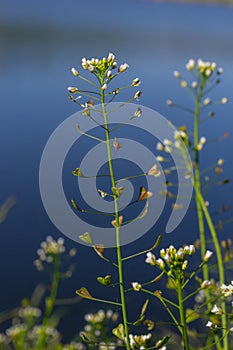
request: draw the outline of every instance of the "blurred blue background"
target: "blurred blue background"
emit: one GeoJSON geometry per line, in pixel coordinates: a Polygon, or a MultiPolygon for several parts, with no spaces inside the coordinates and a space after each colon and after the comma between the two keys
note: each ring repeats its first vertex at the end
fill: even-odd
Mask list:
{"type": "MultiPolygon", "coordinates": [[[[171,120],[176,125],[190,124],[190,117],[181,111],[167,108],[165,101],[170,98],[186,105],[191,101],[172,74],[174,69],[183,71],[188,58],[201,58],[215,61],[224,68],[223,81],[211,95],[217,98],[225,96],[231,101],[225,106],[216,107],[217,115],[208,123],[203,125],[203,135],[208,134],[209,139],[215,139],[227,131],[231,134],[225,142],[209,145],[203,153],[203,166],[208,166],[221,157],[225,158],[224,176],[232,178],[232,129],[233,125],[232,110],[233,66],[233,7],[216,5],[192,5],[157,3],[138,1],[71,1],[66,2],[58,0],[34,2],[27,0],[0,1],[0,81],[1,135],[0,139],[1,159],[1,185],[0,197],[1,203],[12,193],[17,199],[16,205],[0,228],[0,269],[1,289],[0,310],[8,309],[17,305],[24,296],[29,296],[41,276],[36,272],[32,262],[36,257],[36,251],[40,243],[48,234],[57,237],[61,236],[49,219],[41,202],[38,183],[38,173],[41,154],[50,135],[61,122],[77,110],[67,97],[66,87],[74,84],[74,78],[70,71],[71,66],[80,67],[82,57],[101,57],[113,52],[117,57],[117,62],[127,62],[130,68],[125,75],[126,81],[130,81],[137,76],[141,78],[143,94],[140,103],[156,110],[171,120]]],[[[76,259],[77,269],[72,279],[65,284],[61,292],[63,296],[73,297],[76,289],[84,284],[92,289],[98,288],[93,282],[97,275],[108,273],[107,268],[90,249],[67,240],[68,246],[76,246],[78,253],[76,259]]],[[[184,237],[191,244],[197,237],[195,224],[190,226],[190,220],[195,220],[191,213],[173,235],[165,236],[163,245],[183,243],[184,237]]],[[[214,211],[218,211],[221,206],[227,202],[232,208],[232,184],[226,190],[217,188],[208,198],[214,211]]],[[[69,333],[73,334],[80,330],[79,324],[85,311],[90,309],[86,301],[77,307],[69,333]]],[[[159,226],[154,232],[127,247],[128,252],[132,252],[143,247],[147,248],[160,230],[159,226]]],[[[135,263],[130,263],[128,273],[129,281],[134,280],[139,272],[133,269],[135,263]]],[[[226,228],[224,235],[230,237],[232,228],[229,224],[226,228]]],[[[90,304],[93,309],[99,306],[90,304]]]]}

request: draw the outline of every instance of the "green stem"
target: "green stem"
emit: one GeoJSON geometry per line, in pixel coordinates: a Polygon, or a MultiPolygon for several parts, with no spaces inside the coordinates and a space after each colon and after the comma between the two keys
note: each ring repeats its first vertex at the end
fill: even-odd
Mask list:
{"type": "MultiPolygon", "coordinates": [[[[197,95],[195,106],[194,119],[194,140],[195,160],[194,179],[195,197],[197,209],[198,222],[201,246],[201,254],[203,259],[206,252],[206,243],[204,223],[203,215],[200,203],[198,198],[198,194],[201,189],[200,175],[199,162],[199,152],[197,148],[199,141],[199,119],[201,100],[206,82],[206,77],[202,77],[199,91],[197,95]]],[[[203,280],[209,280],[209,274],[208,265],[204,263],[203,268],[203,280]]],[[[209,299],[209,292],[207,288],[206,295],[207,299],[209,299]]]]}
{"type": "Polygon", "coordinates": [[[187,330],[187,325],[186,321],[184,303],[183,298],[182,283],[179,277],[177,280],[177,289],[179,306],[180,322],[182,329],[182,335],[184,346],[184,350],[188,350],[190,349],[189,344],[189,342],[187,330]]]}
{"type": "MultiPolygon", "coordinates": [[[[120,234],[119,217],[119,211],[118,198],[114,193],[115,216],[116,228],[115,226],[116,238],[116,244],[117,254],[118,266],[119,284],[121,301],[121,305],[123,320],[125,336],[126,350],[130,350],[130,343],[128,326],[127,315],[125,295],[124,284],[123,268],[123,264],[121,254],[120,234]]],[[[116,187],[116,183],[113,169],[111,152],[110,135],[108,124],[107,114],[105,106],[105,99],[104,90],[101,93],[101,101],[102,109],[104,120],[105,128],[106,140],[108,159],[109,170],[110,174],[112,187],[116,187]]]]}
{"type": "Polygon", "coordinates": [[[48,298],[46,302],[46,307],[45,314],[44,318],[42,322],[42,330],[36,345],[36,350],[43,350],[45,349],[46,341],[46,327],[48,324],[51,315],[55,305],[58,288],[60,280],[60,263],[59,256],[55,254],[54,259],[54,270],[53,279],[52,283],[50,296],[48,298]]]}
{"type": "MultiPolygon", "coordinates": [[[[224,269],[223,262],[220,245],[217,236],[212,220],[210,216],[207,208],[204,201],[201,190],[201,184],[199,162],[199,152],[197,148],[199,141],[199,118],[200,114],[201,100],[207,79],[204,75],[201,80],[199,91],[197,95],[195,106],[194,121],[194,142],[195,158],[194,179],[195,197],[197,209],[198,221],[200,238],[201,246],[201,251],[202,259],[204,258],[206,251],[206,242],[204,222],[204,215],[207,222],[214,244],[217,256],[220,283],[224,284],[224,269]]],[[[221,315],[223,335],[227,326],[226,311],[226,304],[224,299],[222,297],[221,301],[221,305],[223,312],[222,317],[221,315]]],[[[209,269],[208,264],[203,264],[203,280],[209,280],[209,269]]],[[[207,287],[206,292],[206,298],[209,311],[211,307],[210,297],[210,293],[207,287]]],[[[228,340],[227,336],[223,338],[224,350],[228,350],[228,340]]],[[[215,336],[216,344],[218,349],[222,348],[221,347],[220,341],[217,341],[217,336],[215,336]]]]}
{"type": "MultiPolygon", "coordinates": [[[[201,193],[199,193],[198,196],[201,206],[211,234],[215,248],[216,253],[217,257],[218,268],[219,276],[219,280],[220,284],[224,284],[225,280],[224,268],[224,264],[220,245],[215,228],[214,226],[208,210],[206,206],[203,198],[201,193]]],[[[221,299],[221,306],[223,313],[221,316],[222,326],[222,330],[224,350],[228,350],[228,336],[227,331],[228,327],[227,322],[227,317],[226,302],[224,296],[222,296],[221,299]]]]}
{"type": "Polygon", "coordinates": [[[175,316],[170,309],[166,303],[164,299],[161,295],[157,294],[154,292],[152,292],[143,288],[140,290],[148,294],[158,298],[163,305],[166,310],[170,316],[174,323],[177,327],[181,334],[182,336],[182,328],[180,324],[178,322],[175,316]]]}

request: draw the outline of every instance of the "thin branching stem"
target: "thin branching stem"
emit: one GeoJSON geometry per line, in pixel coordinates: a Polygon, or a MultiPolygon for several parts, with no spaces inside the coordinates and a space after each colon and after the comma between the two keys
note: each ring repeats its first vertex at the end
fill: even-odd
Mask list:
{"type": "MultiPolygon", "coordinates": [[[[120,231],[119,216],[119,209],[118,198],[116,194],[114,194],[115,216],[115,222],[116,244],[117,256],[118,266],[119,286],[120,290],[121,302],[121,306],[123,319],[125,338],[126,350],[130,350],[130,343],[128,325],[126,305],[124,285],[123,267],[123,263],[121,253],[120,231]]],[[[111,179],[112,187],[116,187],[115,177],[114,174],[112,160],[111,152],[110,135],[108,124],[107,114],[105,104],[105,98],[104,91],[102,91],[101,98],[101,102],[104,120],[106,131],[106,140],[108,159],[109,170],[111,179]]]]}

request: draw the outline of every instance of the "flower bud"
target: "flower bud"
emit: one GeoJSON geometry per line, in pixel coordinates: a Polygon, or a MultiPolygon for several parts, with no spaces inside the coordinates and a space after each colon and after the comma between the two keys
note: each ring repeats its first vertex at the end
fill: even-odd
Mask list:
{"type": "Polygon", "coordinates": [[[71,87],[71,86],[66,89],[71,93],[77,93],[79,91],[77,87],[71,87]]]}
{"type": "Polygon", "coordinates": [[[77,70],[73,67],[71,70],[74,76],[78,76],[79,74],[77,70]]]}
{"type": "Polygon", "coordinates": [[[130,66],[126,63],[122,64],[121,64],[118,70],[118,72],[123,72],[130,66]]]}

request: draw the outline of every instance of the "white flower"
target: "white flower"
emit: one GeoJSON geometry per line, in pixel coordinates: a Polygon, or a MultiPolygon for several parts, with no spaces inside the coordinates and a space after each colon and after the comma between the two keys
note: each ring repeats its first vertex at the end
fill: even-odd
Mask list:
{"type": "Polygon", "coordinates": [[[133,117],[137,118],[141,116],[142,114],[142,110],[140,108],[136,108],[138,109],[134,112],[133,117]]]}
{"type": "Polygon", "coordinates": [[[106,83],[102,85],[104,86],[101,87],[102,90],[106,90],[107,88],[107,84],[106,83]]]}
{"type": "Polygon", "coordinates": [[[164,161],[164,157],[160,156],[157,156],[156,159],[158,162],[163,162],[164,161]]]}
{"type": "Polygon", "coordinates": [[[176,140],[180,140],[180,138],[185,138],[186,137],[186,133],[182,130],[175,130],[174,133],[174,139],[176,140]]]}
{"type": "Polygon", "coordinates": [[[228,286],[224,284],[219,288],[221,289],[224,296],[227,297],[232,295],[233,293],[233,287],[232,283],[233,283],[232,281],[231,284],[228,285],[228,286]]]}
{"type": "Polygon", "coordinates": [[[88,65],[88,69],[91,73],[92,72],[95,70],[95,67],[91,64],[88,65]]]}
{"type": "Polygon", "coordinates": [[[205,289],[207,287],[212,284],[211,283],[209,280],[204,280],[201,285],[201,288],[205,289]]]}
{"type": "Polygon", "coordinates": [[[165,265],[164,261],[160,258],[156,260],[156,264],[162,271],[164,269],[165,265]]]}
{"type": "Polygon", "coordinates": [[[132,82],[132,84],[131,85],[136,87],[140,85],[141,84],[141,80],[140,82],[139,78],[135,78],[132,82]]]}
{"type": "Polygon", "coordinates": [[[174,147],[178,149],[180,149],[182,145],[181,141],[180,140],[176,140],[174,144],[174,147]]]}
{"type": "Polygon", "coordinates": [[[228,99],[225,97],[224,96],[221,100],[221,103],[224,104],[228,103],[228,99]]]}
{"type": "Polygon", "coordinates": [[[195,252],[195,246],[193,245],[191,245],[189,246],[190,250],[189,255],[193,255],[195,252]]]}
{"type": "Polygon", "coordinates": [[[181,77],[179,72],[176,70],[173,72],[174,77],[176,78],[180,78],[181,77]]]}
{"type": "Polygon", "coordinates": [[[164,148],[161,142],[158,142],[156,146],[156,150],[161,151],[165,150],[164,149],[164,148]]]}
{"type": "Polygon", "coordinates": [[[163,258],[164,257],[166,253],[164,248],[163,247],[160,251],[160,256],[163,258]]]}
{"type": "Polygon", "coordinates": [[[186,88],[188,84],[187,81],[183,80],[181,82],[181,86],[182,88],[186,88]]]}
{"type": "Polygon", "coordinates": [[[186,260],[185,260],[182,265],[182,269],[183,271],[186,270],[186,269],[188,265],[188,261],[186,260]]]}
{"type": "Polygon", "coordinates": [[[214,253],[212,251],[208,250],[207,250],[204,257],[204,261],[208,261],[212,255],[214,253]]]}
{"type": "Polygon", "coordinates": [[[195,65],[195,60],[191,59],[190,58],[187,64],[186,63],[186,68],[188,71],[192,71],[194,69],[195,65]]]}
{"type": "Polygon", "coordinates": [[[107,73],[107,78],[111,78],[112,74],[112,73],[110,69],[107,73]]]}
{"type": "Polygon", "coordinates": [[[208,77],[210,76],[212,72],[211,69],[206,69],[205,72],[205,76],[208,77]]]}
{"type": "Polygon", "coordinates": [[[126,63],[122,64],[121,64],[118,70],[120,72],[124,72],[128,67],[129,69],[129,65],[126,63]]]}
{"type": "Polygon", "coordinates": [[[82,58],[82,66],[85,70],[86,69],[88,68],[88,64],[86,58],[84,58],[86,57],[82,58]]]}
{"type": "Polygon", "coordinates": [[[172,148],[169,146],[165,146],[164,151],[167,153],[172,153],[172,148]]]}
{"type": "Polygon", "coordinates": [[[199,143],[200,141],[200,144],[204,145],[206,142],[206,138],[205,137],[201,137],[199,143]]]}
{"type": "Polygon", "coordinates": [[[136,291],[140,291],[142,287],[142,285],[137,282],[132,282],[131,284],[134,290],[136,291]]]}
{"type": "Polygon", "coordinates": [[[73,67],[71,70],[74,76],[78,76],[79,74],[77,70],[73,67]]]}
{"type": "Polygon", "coordinates": [[[166,103],[168,106],[172,106],[173,105],[173,101],[169,99],[166,101],[166,103]]]}
{"type": "Polygon", "coordinates": [[[220,158],[217,162],[218,165],[220,166],[224,164],[224,159],[222,158],[220,158]]]}
{"type": "Polygon", "coordinates": [[[197,88],[198,84],[198,82],[197,81],[193,81],[191,84],[192,88],[195,89],[197,88]]]}
{"type": "Polygon", "coordinates": [[[142,92],[141,91],[137,91],[134,96],[134,99],[138,99],[140,96],[142,92]]]}
{"type": "Polygon", "coordinates": [[[213,323],[210,321],[209,320],[206,324],[206,327],[212,328],[213,327],[213,323]]]}
{"type": "Polygon", "coordinates": [[[205,105],[205,106],[210,104],[211,103],[211,99],[209,98],[205,98],[203,101],[203,105],[205,105]]]}
{"type": "Polygon", "coordinates": [[[163,141],[164,145],[167,146],[171,146],[172,144],[172,143],[169,139],[165,138],[163,141]]]}
{"type": "Polygon", "coordinates": [[[185,255],[184,249],[183,248],[179,248],[177,252],[177,256],[179,259],[183,259],[185,255]]]}
{"type": "Polygon", "coordinates": [[[198,151],[201,151],[203,147],[203,144],[199,143],[198,143],[196,147],[197,152],[198,151]]]}
{"type": "Polygon", "coordinates": [[[79,91],[77,87],[70,86],[66,89],[71,93],[77,93],[79,91]]]}
{"type": "Polygon", "coordinates": [[[147,257],[145,261],[147,263],[153,266],[156,265],[156,258],[154,254],[150,252],[149,252],[145,255],[147,255],[147,257]]]}
{"type": "Polygon", "coordinates": [[[115,60],[115,55],[113,53],[109,53],[108,56],[108,60],[107,58],[108,62],[110,62],[115,60]]]}
{"type": "Polygon", "coordinates": [[[221,308],[220,308],[215,304],[211,311],[213,313],[217,315],[221,315],[223,313],[221,308]]]}

